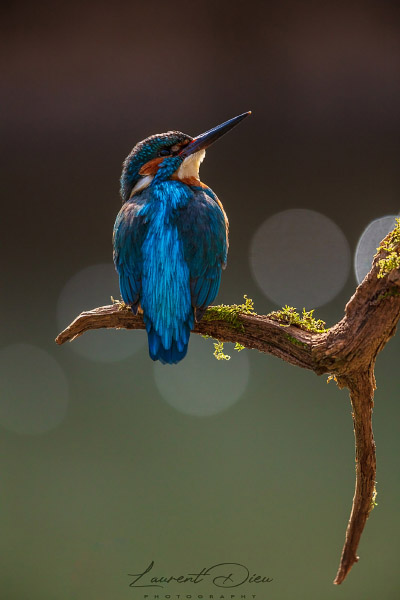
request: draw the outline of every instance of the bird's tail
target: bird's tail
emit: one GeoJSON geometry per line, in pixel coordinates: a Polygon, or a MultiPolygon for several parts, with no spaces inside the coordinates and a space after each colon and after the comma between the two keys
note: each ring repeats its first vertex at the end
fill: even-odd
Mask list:
{"type": "Polygon", "coordinates": [[[161,334],[154,329],[152,323],[147,322],[146,327],[148,335],[149,353],[151,358],[155,361],[159,360],[163,364],[175,364],[182,360],[186,355],[188,347],[190,332],[193,326],[193,315],[189,320],[179,326],[178,331],[171,332],[169,329],[161,334]]]}

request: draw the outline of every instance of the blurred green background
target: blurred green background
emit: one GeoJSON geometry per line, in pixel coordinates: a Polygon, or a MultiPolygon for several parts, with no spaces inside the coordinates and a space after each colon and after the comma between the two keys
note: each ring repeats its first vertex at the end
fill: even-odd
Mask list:
{"type": "Polygon", "coordinates": [[[354,442],[349,397],[331,382],[254,351],[233,352],[231,362],[215,362],[211,341],[192,336],[187,360],[173,368],[154,365],[148,357],[144,332],[93,332],[67,346],[57,347],[53,338],[79,311],[107,303],[119,293],[111,262],[111,231],[119,207],[118,182],[122,161],[136,142],[151,134],[176,129],[194,135],[251,108],[253,115],[208,152],[200,174],[221,198],[230,219],[230,252],[218,302],[240,302],[247,293],[261,315],[277,308],[276,296],[290,304],[303,301],[331,326],[339,319],[357,284],[353,264],[358,240],[372,220],[399,212],[400,11],[398,2],[350,2],[342,3],[251,2],[125,2],[84,4],[5,2],[1,10],[1,174],[3,203],[0,306],[2,315],[0,356],[1,526],[0,597],[9,600],[137,600],[148,597],[219,597],[210,582],[194,586],[173,584],[156,592],[130,588],[130,574],[139,573],[155,560],[154,574],[179,576],[222,562],[241,562],[252,572],[273,578],[272,583],[246,585],[223,593],[262,599],[399,598],[398,568],[400,519],[398,365],[400,339],[395,336],[377,360],[374,426],[378,460],[378,505],[369,519],[359,549],[360,560],[342,586],[333,586],[354,490],[354,442]],[[268,234],[268,219],[279,216],[282,235],[278,242],[268,234]],[[292,226],[301,216],[315,218],[315,233],[292,226]],[[300,277],[281,277],[293,263],[300,277]],[[318,219],[330,219],[321,240],[318,219]]]}

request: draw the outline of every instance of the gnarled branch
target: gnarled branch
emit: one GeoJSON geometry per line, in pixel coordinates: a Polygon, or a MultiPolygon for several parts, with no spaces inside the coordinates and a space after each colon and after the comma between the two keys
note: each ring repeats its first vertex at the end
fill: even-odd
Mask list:
{"type": "MultiPolygon", "coordinates": [[[[375,450],[372,428],[373,395],[375,387],[374,368],[376,357],[394,333],[400,316],[400,269],[396,268],[379,279],[379,260],[389,255],[383,247],[375,257],[370,271],[347,304],[343,319],[324,333],[313,333],[294,326],[286,326],[266,316],[251,314],[239,314],[236,327],[222,318],[216,320],[214,312],[211,320],[206,317],[195,325],[194,332],[228,342],[238,342],[245,347],[274,355],[291,364],[314,371],[317,375],[328,374],[335,376],[338,386],[348,388],[352,405],[356,450],[356,483],[351,514],[346,533],[346,537],[338,571],[334,583],[340,585],[358,558],[356,552],[365,523],[374,504],[376,467],[375,450]]],[[[92,329],[107,328],[145,329],[141,315],[134,316],[129,309],[118,304],[96,308],[80,314],[55,340],[59,344],[70,341],[92,329]]]]}

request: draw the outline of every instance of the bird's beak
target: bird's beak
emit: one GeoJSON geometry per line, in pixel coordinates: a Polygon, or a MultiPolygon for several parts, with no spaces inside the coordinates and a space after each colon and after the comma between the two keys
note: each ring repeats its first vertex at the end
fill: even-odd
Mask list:
{"type": "Polygon", "coordinates": [[[238,123],[251,114],[251,110],[233,118],[223,123],[196,137],[188,144],[182,150],[179,155],[184,158],[184,159],[193,154],[208,147],[238,124],[238,123]]]}

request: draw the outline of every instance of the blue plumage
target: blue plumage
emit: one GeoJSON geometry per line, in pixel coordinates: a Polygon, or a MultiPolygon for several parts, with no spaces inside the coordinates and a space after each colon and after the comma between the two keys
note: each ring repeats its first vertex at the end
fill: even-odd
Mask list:
{"type": "Polygon", "coordinates": [[[218,137],[231,127],[231,121],[194,139],[179,132],[171,132],[150,137],[137,145],[125,161],[121,179],[121,194],[124,202],[114,225],[114,262],[119,275],[120,290],[123,301],[130,306],[134,314],[141,308],[148,336],[149,350],[151,359],[170,364],[179,362],[186,355],[190,334],[195,320],[200,320],[209,304],[213,302],[219,290],[222,269],[226,264],[228,245],[228,222],[223,208],[215,194],[198,180],[198,169],[206,148],[215,138],[215,131],[222,129],[218,137]]]}

